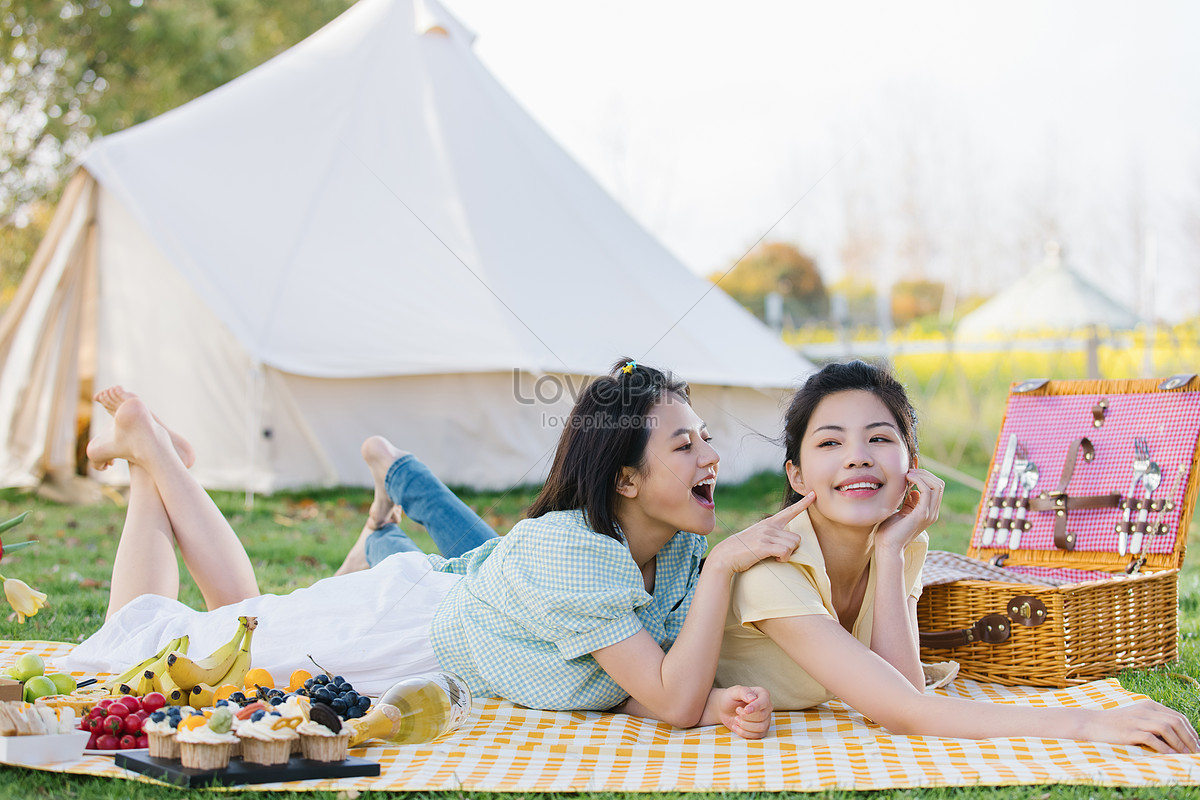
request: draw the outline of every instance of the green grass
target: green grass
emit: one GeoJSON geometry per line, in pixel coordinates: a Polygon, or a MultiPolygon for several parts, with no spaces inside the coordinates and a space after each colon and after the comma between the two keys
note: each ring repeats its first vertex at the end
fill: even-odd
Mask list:
{"type": "MultiPolygon", "coordinates": [[[[0,569],[6,577],[16,577],[49,594],[50,604],[24,625],[0,616],[0,638],[80,641],[100,626],[105,611],[112,563],[124,515],[123,509],[112,503],[74,508],[47,502],[19,490],[0,490],[0,522],[29,509],[32,513],[24,523],[4,535],[5,544],[36,538],[38,545],[4,556],[0,569]]],[[[371,496],[366,489],[343,489],[281,494],[257,498],[248,511],[241,494],[215,493],[214,498],[246,545],[264,592],[285,592],[333,573],[361,528],[371,496]]],[[[1200,716],[1195,685],[1166,674],[1172,672],[1200,678],[1200,571],[1186,567],[1180,581],[1181,662],[1161,671],[1129,671],[1121,676],[1122,684],[1181,710],[1196,723],[1200,716]]],[[[126,781],[51,773],[12,767],[0,768],[0,797],[109,798],[161,798],[181,796],[178,790],[126,781]]],[[[1193,789],[1124,790],[1099,787],[1031,787],[899,790],[866,793],[824,792],[813,797],[836,798],[869,795],[873,798],[1081,798],[1169,798],[1193,796],[1193,789]]],[[[782,477],[763,474],[738,487],[722,486],[719,496],[719,522],[713,541],[736,532],[779,507],[782,477]]],[[[966,552],[978,493],[950,482],[938,523],[930,531],[933,548],[966,552]]],[[[509,530],[536,492],[526,486],[506,493],[460,492],[466,502],[499,531],[509,530]]],[[[181,600],[200,608],[199,592],[183,570],[181,600]]],[[[422,547],[433,547],[424,532],[413,525],[410,531],[422,547]]],[[[455,793],[410,793],[412,797],[457,798],[455,793]]],[[[496,800],[518,800],[518,795],[483,794],[496,800]]],[[[665,797],[714,798],[728,795],[661,795],[665,797]]],[[[203,797],[225,794],[196,790],[187,796],[203,797]]],[[[275,793],[249,792],[253,798],[279,797],[275,793]]],[[[326,798],[347,797],[328,792],[311,795],[326,798]]],[[[627,795],[604,793],[597,798],[623,798],[627,795]]],[[[748,800],[753,793],[733,795],[748,800]]]]}

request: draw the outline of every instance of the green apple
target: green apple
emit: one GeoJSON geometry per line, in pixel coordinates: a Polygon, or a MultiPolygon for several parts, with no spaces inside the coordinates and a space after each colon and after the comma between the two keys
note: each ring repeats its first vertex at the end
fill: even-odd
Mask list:
{"type": "Polygon", "coordinates": [[[15,662],[12,674],[15,679],[22,681],[27,681],[35,677],[44,676],[45,665],[43,660],[40,656],[31,653],[27,653],[18,657],[15,662]]]}
{"type": "Polygon", "coordinates": [[[54,684],[57,690],[56,694],[71,694],[77,688],[77,684],[75,680],[70,674],[60,672],[47,676],[54,684]]]}
{"type": "Polygon", "coordinates": [[[58,689],[54,682],[49,678],[42,675],[31,677],[26,681],[24,687],[24,694],[23,698],[25,702],[32,702],[38,698],[58,694],[58,689]]]}

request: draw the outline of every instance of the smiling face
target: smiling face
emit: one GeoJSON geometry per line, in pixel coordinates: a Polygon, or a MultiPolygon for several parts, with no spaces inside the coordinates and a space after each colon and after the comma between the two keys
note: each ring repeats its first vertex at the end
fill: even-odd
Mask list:
{"type": "Polygon", "coordinates": [[[869,530],[895,512],[903,499],[907,485],[906,475],[913,462],[895,418],[886,405],[872,392],[854,390],[828,395],[816,406],[800,444],[798,465],[790,460],[786,465],[790,485],[802,495],[815,490],[818,496],[808,511],[815,527],[820,530],[824,521],[846,527],[869,530]]]}
{"type": "Polygon", "coordinates": [[[641,465],[637,468],[624,468],[618,482],[617,516],[627,535],[644,532],[652,534],[656,539],[673,536],[679,529],[706,536],[716,526],[714,495],[719,456],[711,445],[706,426],[686,401],[675,395],[668,395],[656,405],[646,419],[650,432],[641,465]]]}

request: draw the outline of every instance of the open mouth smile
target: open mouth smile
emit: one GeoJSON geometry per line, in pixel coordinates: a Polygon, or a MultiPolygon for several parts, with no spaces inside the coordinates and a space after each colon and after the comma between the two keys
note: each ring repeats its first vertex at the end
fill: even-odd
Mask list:
{"type": "Polygon", "coordinates": [[[715,507],[714,497],[715,483],[715,477],[709,477],[694,485],[691,489],[692,494],[699,504],[707,509],[711,509],[715,507]]]}
{"type": "Polygon", "coordinates": [[[876,491],[882,487],[881,483],[866,481],[858,481],[835,487],[836,491],[841,492],[864,491],[876,491]]]}

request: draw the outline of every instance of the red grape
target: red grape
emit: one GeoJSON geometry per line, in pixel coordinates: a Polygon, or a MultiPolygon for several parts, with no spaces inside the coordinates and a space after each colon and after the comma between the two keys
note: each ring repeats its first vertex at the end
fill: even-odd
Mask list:
{"type": "Polygon", "coordinates": [[[132,749],[137,747],[137,737],[131,734],[126,734],[120,738],[119,743],[120,749],[132,749]]]}
{"type": "Polygon", "coordinates": [[[113,750],[120,749],[120,743],[117,737],[110,734],[105,734],[97,738],[95,749],[106,750],[113,750]]]}

